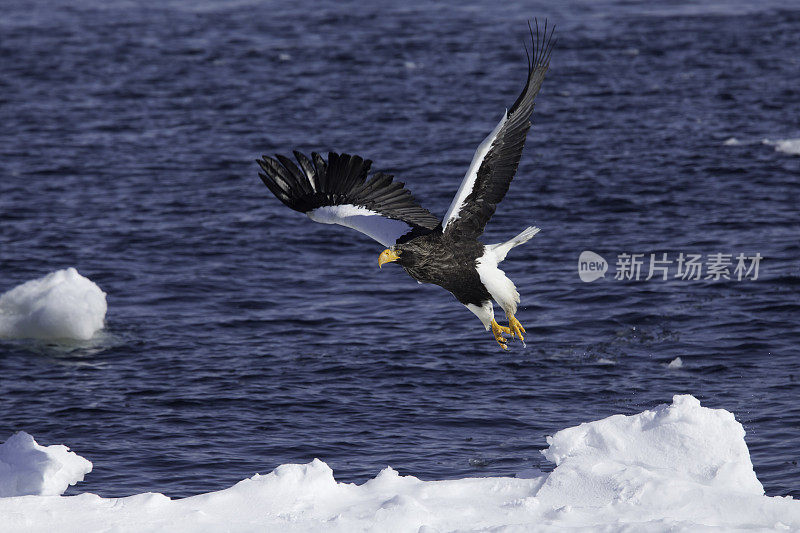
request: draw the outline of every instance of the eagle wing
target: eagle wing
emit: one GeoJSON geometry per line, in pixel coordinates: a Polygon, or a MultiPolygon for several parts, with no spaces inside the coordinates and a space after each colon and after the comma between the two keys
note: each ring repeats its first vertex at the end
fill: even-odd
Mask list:
{"type": "Polygon", "coordinates": [[[549,66],[550,57],[554,44],[553,35],[554,27],[548,36],[546,21],[541,39],[537,22],[535,32],[531,28],[532,54],[528,60],[528,79],[522,92],[494,129],[478,147],[468,170],[443,220],[443,229],[446,233],[477,237],[483,233],[485,226],[494,213],[497,205],[504,197],[516,172],[525,142],[527,133],[531,126],[530,118],[534,107],[534,100],[541,86],[549,66]]]}
{"type": "Polygon", "coordinates": [[[433,214],[420,206],[401,182],[393,181],[393,176],[377,172],[367,181],[367,176],[373,161],[354,155],[329,152],[327,162],[317,153],[312,153],[310,159],[302,153],[295,151],[296,164],[288,157],[277,155],[275,159],[265,156],[257,161],[263,172],[259,172],[259,176],[272,193],[288,207],[306,214],[314,221],[329,224],[337,224],[357,230],[388,247],[394,245],[399,239],[415,230],[433,230],[441,223],[433,214]]]}

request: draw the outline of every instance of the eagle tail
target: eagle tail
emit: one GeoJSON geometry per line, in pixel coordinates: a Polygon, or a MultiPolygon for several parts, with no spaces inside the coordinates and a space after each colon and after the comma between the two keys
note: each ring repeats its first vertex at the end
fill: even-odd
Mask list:
{"type": "Polygon", "coordinates": [[[503,243],[494,244],[489,246],[490,250],[495,254],[498,263],[504,260],[509,250],[515,247],[525,243],[537,234],[540,230],[540,228],[531,226],[527,228],[511,239],[503,243]]]}

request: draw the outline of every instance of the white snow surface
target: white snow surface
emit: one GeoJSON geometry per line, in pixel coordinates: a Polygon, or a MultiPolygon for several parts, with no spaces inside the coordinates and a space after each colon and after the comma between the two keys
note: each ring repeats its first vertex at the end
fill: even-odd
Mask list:
{"type": "Polygon", "coordinates": [[[83,480],[84,475],[92,471],[92,463],[62,445],[40,446],[32,436],[24,432],[17,432],[0,445],[0,497],[6,497],[30,495],[61,495],[69,486],[83,480]]]}
{"type": "Polygon", "coordinates": [[[106,295],[94,282],[83,276],[74,268],[70,267],[24,283],[0,295],[0,338],[68,339],[81,340],[89,340],[97,330],[103,329],[107,308],[106,295]]]}
{"type": "Polygon", "coordinates": [[[224,490],[177,500],[153,492],[111,500],[91,494],[69,496],[0,498],[3,531],[54,532],[134,531],[139,532],[361,531],[394,532],[506,531],[514,532],[563,531],[645,532],[770,531],[800,531],[800,503],[788,497],[767,497],[753,471],[742,427],[727,410],[703,408],[694,396],[675,396],[672,403],[631,416],[616,415],[560,431],[548,438],[549,448],[542,453],[558,466],[549,474],[534,471],[530,478],[489,477],[442,481],[422,481],[387,468],[363,485],[336,482],[331,469],[322,461],[282,465],[266,476],[256,475],[224,490]]]}

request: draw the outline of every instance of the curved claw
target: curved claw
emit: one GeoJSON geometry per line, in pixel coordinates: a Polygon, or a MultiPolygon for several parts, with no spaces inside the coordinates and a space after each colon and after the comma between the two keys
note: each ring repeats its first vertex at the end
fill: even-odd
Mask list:
{"type": "Polygon", "coordinates": [[[526,333],[526,331],[520,322],[512,315],[508,316],[509,323],[509,327],[511,331],[511,335],[518,337],[524,346],[524,338],[523,333],[526,333]]]}
{"type": "Polygon", "coordinates": [[[502,336],[504,333],[514,335],[511,329],[507,327],[499,325],[494,319],[492,319],[491,328],[495,339],[498,343],[502,349],[507,350],[507,340],[502,336]]]}

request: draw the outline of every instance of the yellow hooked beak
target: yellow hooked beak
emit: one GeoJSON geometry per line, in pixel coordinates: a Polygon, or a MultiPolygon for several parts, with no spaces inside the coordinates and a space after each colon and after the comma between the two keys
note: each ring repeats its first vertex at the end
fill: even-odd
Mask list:
{"type": "Polygon", "coordinates": [[[398,253],[390,249],[385,249],[380,255],[378,260],[379,268],[381,268],[383,264],[391,262],[397,261],[399,257],[398,253]]]}

